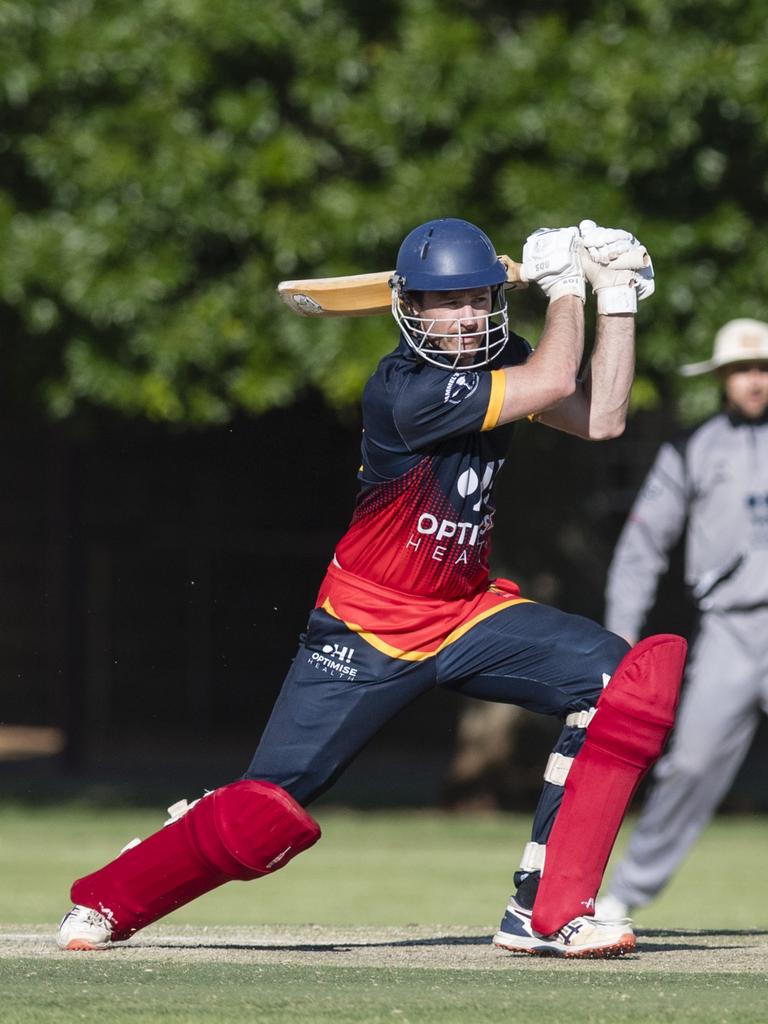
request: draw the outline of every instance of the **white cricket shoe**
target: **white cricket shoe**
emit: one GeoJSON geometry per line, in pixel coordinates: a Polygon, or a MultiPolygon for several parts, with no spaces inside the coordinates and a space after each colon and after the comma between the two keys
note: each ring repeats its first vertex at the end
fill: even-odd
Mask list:
{"type": "Polygon", "coordinates": [[[75,905],[63,918],[60,924],[57,939],[57,945],[62,949],[74,951],[88,951],[103,950],[112,945],[112,928],[106,917],[94,910],[81,905],[75,905]]]}
{"type": "Polygon", "coordinates": [[[629,923],[602,922],[589,917],[578,916],[563,926],[555,933],[545,936],[534,931],[531,924],[531,911],[520,906],[512,897],[493,941],[494,945],[504,950],[543,956],[574,958],[608,958],[619,957],[635,949],[636,941],[634,933],[629,923]]]}
{"type": "Polygon", "coordinates": [[[610,893],[604,895],[597,898],[595,905],[595,918],[600,921],[605,922],[624,922],[629,921],[631,914],[631,907],[626,903],[610,893]]]}

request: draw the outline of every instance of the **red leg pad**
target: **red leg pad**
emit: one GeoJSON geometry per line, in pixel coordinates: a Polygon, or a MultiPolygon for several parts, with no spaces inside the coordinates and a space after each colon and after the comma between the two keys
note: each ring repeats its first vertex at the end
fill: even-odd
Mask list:
{"type": "Polygon", "coordinates": [[[642,777],[661,754],[674,721],[687,648],[685,639],[671,634],[652,636],[640,642],[623,658],[599,700],[596,713],[587,730],[585,742],[572,764],[565,784],[563,800],[547,843],[544,869],[533,908],[532,926],[546,936],[579,915],[594,913],[594,901],[626,809],[642,777]]]}
{"type": "Polygon", "coordinates": [[[74,882],[71,892],[73,902],[95,909],[106,916],[113,925],[113,938],[119,941],[227,881],[252,879],[275,871],[320,838],[318,823],[285,791],[272,783],[247,780],[219,788],[201,799],[183,817],[166,826],[97,871],[74,882]]]}

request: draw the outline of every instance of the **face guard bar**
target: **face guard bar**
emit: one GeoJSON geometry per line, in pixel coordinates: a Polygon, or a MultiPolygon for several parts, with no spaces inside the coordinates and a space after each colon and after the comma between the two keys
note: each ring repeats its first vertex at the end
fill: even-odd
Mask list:
{"type": "Polygon", "coordinates": [[[392,295],[392,313],[408,344],[416,354],[430,364],[441,368],[452,369],[458,367],[477,368],[485,366],[500,353],[508,341],[509,333],[507,304],[503,286],[492,288],[492,308],[489,314],[480,314],[475,317],[481,328],[472,332],[465,332],[456,317],[424,318],[416,314],[407,301],[406,295],[393,280],[392,295]]]}

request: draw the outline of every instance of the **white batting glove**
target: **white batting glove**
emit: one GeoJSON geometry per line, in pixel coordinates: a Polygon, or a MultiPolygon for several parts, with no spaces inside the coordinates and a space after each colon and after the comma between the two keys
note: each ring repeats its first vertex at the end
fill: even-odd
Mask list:
{"type": "Polygon", "coordinates": [[[599,313],[610,315],[619,314],[634,314],[637,310],[637,301],[649,297],[655,291],[654,274],[651,259],[646,250],[633,235],[624,230],[598,227],[593,220],[581,221],[579,228],[582,244],[581,261],[584,274],[597,296],[597,309],[599,313]]]}
{"type": "Polygon", "coordinates": [[[598,263],[608,265],[638,242],[630,232],[621,229],[607,228],[599,226],[592,220],[582,220],[579,225],[579,232],[582,246],[593,260],[598,263]]]}
{"type": "Polygon", "coordinates": [[[579,256],[581,241],[578,229],[574,227],[562,228],[541,228],[527,237],[523,250],[523,275],[526,280],[538,283],[550,302],[565,295],[575,295],[585,302],[585,282],[579,256]]]}

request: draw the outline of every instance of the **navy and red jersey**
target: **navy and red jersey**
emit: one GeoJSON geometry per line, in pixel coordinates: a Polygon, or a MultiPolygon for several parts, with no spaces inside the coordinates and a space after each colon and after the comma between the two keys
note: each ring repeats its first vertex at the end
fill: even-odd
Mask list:
{"type": "MultiPolygon", "coordinates": [[[[465,621],[465,610],[474,609],[477,599],[488,592],[490,539],[494,515],[493,486],[508,449],[514,424],[497,425],[504,397],[505,379],[502,367],[524,363],[531,351],[529,344],[512,333],[506,347],[487,369],[443,369],[424,362],[402,339],[397,349],[382,359],[366,386],[363,399],[362,464],[359,471],[360,489],[352,521],[337,549],[317,603],[365,634],[401,634],[400,639],[420,637],[420,649],[426,640],[418,624],[425,616],[431,623],[465,621]]],[[[390,644],[397,657],[411,649],[397,642],[390,644]]]]}

